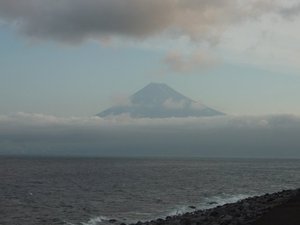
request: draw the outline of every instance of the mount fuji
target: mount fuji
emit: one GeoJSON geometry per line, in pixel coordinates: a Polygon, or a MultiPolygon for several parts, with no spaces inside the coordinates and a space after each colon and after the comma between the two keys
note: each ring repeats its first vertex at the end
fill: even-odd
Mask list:
{"type": "Polygon", "coordinates": [[[195,117],[212,116],[225,115],[224,113],[208,107],[193,100],[181,94],[173,89],[167,85],[162,83],[151,83],[146,86],[132,95],[129,99],[128,103],[121,105],[117,105],[107,109],[96,115],[102,117],[115,116],[123,114],[126,114],[134,118],[157,118],[180,117],[195,117]]]}

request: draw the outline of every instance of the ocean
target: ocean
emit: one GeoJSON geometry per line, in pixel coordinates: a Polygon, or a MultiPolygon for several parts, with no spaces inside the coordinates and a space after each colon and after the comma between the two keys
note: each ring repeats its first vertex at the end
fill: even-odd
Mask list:
{"type": "Polygon", "coordinates": [[[189,211],[214,207],[218,205],[237,201],[246,197],[279,191],[285,189],[300,188],[300,160],[272,159],[202,159],[198,158],[190,159],[134,158],[49,158],[27,157],[23,158],[3,157],[0,160],[0,225],[54,225],[58,224],[75,225],[93,225],[112,224],[113,220],[116,220],[115,224],[126,223],[156,219],[189,211]]]}

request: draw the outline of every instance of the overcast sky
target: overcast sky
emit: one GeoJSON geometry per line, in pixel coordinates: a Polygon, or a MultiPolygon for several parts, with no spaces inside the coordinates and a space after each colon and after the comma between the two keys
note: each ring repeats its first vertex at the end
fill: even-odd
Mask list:
{"type": "Polygon", "coordinates": [[[43,146],[56,151],[76,148],[79,152],[83,149],[114,149],[111,154],[119,154],[120,146],[125,142],[135,155],[148,138],[148,143],[157,143],[158,147],[149,152],[174,148],[174,154],[181,154],[186,145],[190,154],[208,156],[225,155],[219,151],[222,146],[227,149],[226,155],[249,156],[253,148],[257,150],[252,156],[267,156],[273,148],[276,156],[298,157],[300,125],[299,121],[300,109],[299,99],[300,93],[300,1],[294,0],[109,0],[0,0],[0,7],[0,147],[1,151],[21,152],[35,151],[43,146]],[[193,99],[228,114],[220,119],[168,119],[164,121],[133,121],[127,118],[106,121],[92,116],[113,105],[116,99],[124,99],[151,82],[165,82],[176,90],[193,99]],[[198,152],[200,143],[205,150],[198,152]],[[111,141],[113,137],[118,137],[116,142],[111,141]],[[243,152],[236,152],[243,146],[243,152]]]}

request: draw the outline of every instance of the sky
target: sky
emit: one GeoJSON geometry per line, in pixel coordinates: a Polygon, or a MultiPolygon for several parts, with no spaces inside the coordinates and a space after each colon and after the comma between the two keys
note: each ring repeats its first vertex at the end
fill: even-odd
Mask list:
{"type": "MultiPolygon", "coordinates": [[[[118,99],[128,97],[151,82],[165,83],[186,96],[227,114],[219,124],[234,120],[234,132],[224,140],[218,139],[221,147],[233,141],[237,127],[242,127],[245,137],[251,133],[252,125],[264,133],[264,137],[270,141],[258,146],[281,146],[288,143],[293,147],[287,157],[300,157],[299,153],[292,149],[297,149],[295,132],[299,124],[300,108],[298,96],[300,96],[300,30],[300,0],[163,0],[0,0],[0,119],[1,131],[0,146],[19,152],[40,145],[27,136],[20,139],[21,133],[28,129],[30,134],[38,139],[41,125],[45,133],[53,138],[50,142],[61,138],[70,131],[70,124],[77,121],[78,125],[76,129],[85,129],[89,132],[97,132],[90,123],[108,123],[92,116],[115,104],[118,99]],[[53,131],[47,128],[55,127],[61,135],[51,135],[53,131]],[[257,121],[267,121],[267,127],[262,128],[257,121]],[[40,124],[40,118],[47,118],[44,124],[40,124]],[[276,121],[276,126],[271,125],[269,120],[276,121]],[[27,123],[29,116],[31,123],[27,123]]],[[[128,123],[137,130],[140,122],[159,130],[157,121],[133,121],[127,117],[105,124],[101,129],[116,123],[128,123]]],[[[118,127],[111,134],[111,138],[120,133],[120,142],[134,139],[134,132],[126,139],[118,127]]],[[[215,132],[221,137],[224,129],[221,125],[204,131],[211,135],[215,132]]],[[[191,137],[190,132],[202,133],[193,125],[189,132],[185,131],[185,135],[191,137]]],[[[188,119],[175,121],[178,127],[190,123],[188,119]]],[[[149,131],[154,142],[163,142],[149,131]]],[[[191,142],[195,139],[186,138],[181,143],[191,142]]],[[[88,142],[87,133],[81,145],[88,142]]],[[[167,132],[165,137],[171,139],[172,135],[167,132]]],[[[203,124],[202,118],[194,124],[203,124]]],[[[257,156],[267,156],[266,152],[257,156]]],[[[169,120],[166,127],[171,125],[169,120]]]]}
{"type": "Polygon", "coordinates": [[[257,115],[273,113],[283,113],[300,114],[300,107],[297,102],[300,93],[299,58],[299,47],[300,1],[282,1],[254,0],[249,1],[239,0],[212,1],[178,0],[153,1],[141,0],[61,0],[57,1],[45,0],[1,0],[0,5],[0,69],[0,92],[1,114],[21,112],[43,113],[61,116],[87,116],[94,115],[113,104],[114,99],[120,96],[129,96],[152,81],[166,83],[175,89],[191,98],[230,114],[252,114],[257,115]]]}

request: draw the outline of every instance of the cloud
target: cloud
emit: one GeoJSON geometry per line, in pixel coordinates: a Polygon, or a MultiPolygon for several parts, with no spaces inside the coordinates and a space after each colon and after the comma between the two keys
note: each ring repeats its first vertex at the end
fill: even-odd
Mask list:
{"type": "Polygon", "coordinates": [[[298,3],[289,7],[285,7],[279,10],[279,13],[283,16],[287,18],[293,18],[299,15],[300,13],[300,3],[298,3]]]}
{"type": "Polygon", "coordinates": [[[130,98],[127,94],[117,93],[113,95],[112,95],[110,99],[111,99],[112,104],[115,106],[130,106],[134,103],[132,103],[130,98]]]}
{"type": "Polygon", "coordinates": [[[197,110],[201,110],[205,108],[206,106],[198,102],[192,102],[191,107],[193,109],[197,110]]]}
{"type": "Polygon", "coordinates": [[[187,0],[183,1],[177,0],[87,0],[62,0],[58,1],[48,0],[2,0],[0,3],[0,19],[10,23],[20,32],[30,37],[41,39],[47,39],[60,41],[77,43],[92,38],[103,38],[109,41],[109,36],[117,36],[143,39],[161,34],[166,32],[172,35],[186,35],[195,40],[203,40],[213,43],[217,42],[220,36],[229,25],[235,24],[250,19],[256,18],[270,12],[277,12],[279,7],[281,7],[280,1],[255,0],[250,1],[228,0],[187,0]]]}
{"type": "Polygon", "coordinates": [[[218,65],[219,59],[230,64],[248,64],[277,72],[291,70],[299,71],[299,52],[295,48],[298,42],[300,34],[297,28],[300,21],[299,12],[299,3],[294,0],[197,0],[71,0],[0,0],[0,26],[4,24],[31,40],[45,40],[74,45],[91,40],[99,42],[106,46],[126,46],[168,52],[166,56],[162,61],[165,67],[158,72],[164,74],[166,68],[177,73],[188,73],[210,68],[218,65]],[[263,37],[262,33],[268,33],[270,38],[263,37]],[[200,49],[207,49],[207,52],[193,50],[200,49]],[[178,50],[173,50],[175,45],[178,50]]]}
{"type": "Polygon", "coordinates": [[[218,62],[217,58],[212,56],[212,54],[208,52],[203,52],[199,50],[192,53],[193,54],[185,55],[183,54],[178,51],[172,51],[167,54],[163,61],[168,68],[169,69],[175,72],[191,72],[197,70],[202,70],[210,68],[215,66],[219,63],[218,62]]]}
{"type": "Polygon", "coordinates": [[[182,109],[186,107],[187,106],[187,102],[183,100],[177,101],[176,101],[172,99],[168,99],[164,102],[163,103],[163,107],[165,107],[167,109],[182,109]]]}
{"type": "Polygon", "coordinates": [[[106,156],[175,156],[228,157],[271,157],[300,158],[299,149],[300,117],[289,115],[245,116],[227,116],[200,118],[137,119],[124,116],[107,119],[96,117],[77,117],[63,118],[49,115],[20,113],[12,115],[0,115],[0,154],[31,155],[106,156]]]}

